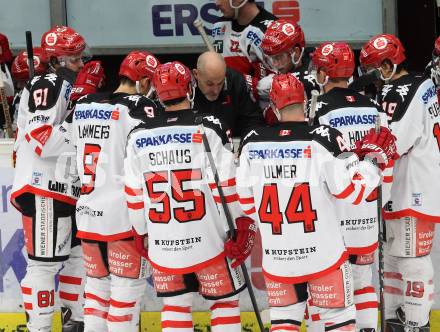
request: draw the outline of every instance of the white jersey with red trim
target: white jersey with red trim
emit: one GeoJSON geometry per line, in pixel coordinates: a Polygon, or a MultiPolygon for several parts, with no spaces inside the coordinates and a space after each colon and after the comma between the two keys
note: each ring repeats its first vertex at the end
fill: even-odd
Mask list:
{"type": "MultiPolygon", "coordinates": [[[[341,88],[335,87],[328,92],[318,97],[315,118],[315,123],[323,125],[327,125],[338,130],[342,133],[344,140],[349,144],[351,149],[355,147],[355,142],[361,139],[374,127],[378,115],[382,126],[388,127],[386,114],[381,110],[379,105],[369,98],[351,89],[341,88]]],[[[367,198],[355,206],[346,201],[338,201],[336,204],[338,219],[342,228],[345,244],[349,253],[354,255],[367,254],[373,252],[377,247],[378,236],[377,209],[377,193],[375,190],[371,196],[367,198]]],[[[392,176],[385,176],[383,181],[390,184],[383,186],[383,190],[384,204],[389,197],[389,191],[391,186],[392,176]]],[[[391,169],[384,171],[393,174],[391,169]]]]}
{"type": "Polygon", "coordinates": [[[15,148],[17,152],[17,162],[11,198],[12,200],[24,193],[28,193],[48,197],[74,205],[79,195],[79,180],[74,163],[74,146],[70,142],[65,128],[62,124],[70,112],[68,108],[70,93],[72,86],[70,82],[61,76],[53,73],[37,76],[28,84],[24,91],[20,102],[18,123],[19,129],[18,136],[15,148]]]}
{"type": "Polygon", "coordinates": [[[259,12],[253,20],[249,24],[244,26],[239,24],[236,20],[221,18],[213,25],[212,32],[213,44],[217,52],[223,55],[228,67],[232,68],[245,75],[250,75],[259,78],[266,76],[266,69],[270,68],[266,62],[263,52],[261,48],[261,43],[265,32],[268,26],[272,21],[278,19],[273,14],[267,11],[263,7],[259,7],[259,12]]]}
{"type": "Polygon", "coordinates": [[[114,241],[132,236],[132,229],[128,217],[128,212],[124,190],[124,167],[125,149],[129,132],[142,122],[155,117],[156,105],[149,99],[140,95],[131,95],[124,93],[100,93],[86,96],[78,100],[73,114],[72,125],[72,142],[77,148],[76,163],[82,186],[76,209],[76,218],[79,238],[101,241],[114,241]]]}
{"type": "MultiPolygon", "coordinates": [[[[224,244],[228,227],[221,207],[217,206],[220,202],[213,175],[200,133],[201,127],[195,124],[198,116],[190,110],[168,112],[137,128],[130,135],[125,166],[126,178],[126,189],[130,219],[138,234],[148,234],[148,250],[151,264],[160,271],[171,273],[190,273],[201,269],[219,260],[224,260],[224,244]]],[[[233,217],[238,217],[241,211],[238,202],[238,197],[235,190],[235,171],[231,140],[223,123],[213,116],[204,116],[202,120],[225,196],[227,202],[233,217]]]]}
{"type": "Polygon", "coordinates": [[[412,216],[427,221],[440,222],[440,205],[438,201],[438,195],[440,188],[439,166],[440,162],[440,110],[435,86],[429,78],[409,74],[401,77],[396,80],[384,85],[379,95],[379,100],[388,115],[389,125],[392,132],[397,138],[396,145],[400,158],[395,163],[393,174],[394,179],[391,191],[391,197],[385,209],[384,216],[386,220],[397,219],[407,216],[412,216]]]}
{"type": "Polygon", "coordinates": [[[327,126],[309,126],[304,122],[286,122],[267,128],[258,128],[250,132],[244,139],[237,174],[237,189],[244,212],[258,221],[262,239],[263,261],[262,266],[263,272],[269,279],[285,283],[301,283],[318,277],[338,268],[348,258],[335,209],[336,199],[344,199],[354,204],[358,204],[373,191],[380,179],[378,168],[368,161],[359,161],[355,154],[347,152],[344,157],[339,155],[348,149],[340,132],[327,126]]]}

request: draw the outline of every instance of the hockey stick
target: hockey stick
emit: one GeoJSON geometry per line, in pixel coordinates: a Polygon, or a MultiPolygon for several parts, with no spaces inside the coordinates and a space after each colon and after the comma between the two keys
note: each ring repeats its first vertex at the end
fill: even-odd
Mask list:
{"type": "Polygon", "coordinates": [[[32,80],[33,76],[34,78],[35,72],[34,66],[33,47],[32,36],[31,31],[26,31],[26,40],[27,56],[28,60],[29,76],[29,80],[32,80]]]}
{"type": "Polygon", "coordinates": [[[9,106],[7,100],[4,81],[3,80],[3,75],[4,74],[0,73],[0,93],[1,103],[5,120],[5,125],[4,125],[8,138],[14,138],[14,135],[12,127],[12,122],[10,114],[9,106]]]}
{"type": "Polygon", "coordinates": [[[214,52],[215,52],[215,50],[206,33],[203,23],[200,19],[196,19],[193,23],[194,27],[197,29],[200,34],[202,38],[204,43],[209,51],[214,52]]]}
{"type": "Polygon", "coordinates": [[[316,112],[317,103],[317,99],[319,95],[319,92],[315,90],[312,90],[311,93],[311,104],[309,113],[308,118],[308,125],[311,126],[313,125],[314,120],[316,112]]]}
{"type": "MultiPolygon", "coordinates": [[[[378,240],[378,258],[379,286],[380,308],[379,307],[381,318],[381,331],[385,332],[385,313],[384,290],[384,255],[383,250],[384,240],[384,225],[382,219],[382,186],[379,182],[377,189],[377,220],[379,229],[378,240]]],[[[375,130],[378,135],[380,131],[380,116],[376,115],[375,130]]]]}
{"type": "MultiPolygon", "coordinates": [[[[227,221],[231,238],[235,239],[235,229],[231,214],[225,200],[224,194],[221,186],[220,181],[214,159],[213,158],[210,146],[206,135],[205,130],[203,123],[202,116],[197,116],[195,122],[199,126],[205,151],[208,157],[209,162],[213,173],[215,182],[218,190],[221,202],[222,207],[227,221]]],[[[242,271],[252,304],[257,320],[259,327],[261,332],[265,331],[256,299],[245,263],[243,262],[241,266],[242,271]]]]}

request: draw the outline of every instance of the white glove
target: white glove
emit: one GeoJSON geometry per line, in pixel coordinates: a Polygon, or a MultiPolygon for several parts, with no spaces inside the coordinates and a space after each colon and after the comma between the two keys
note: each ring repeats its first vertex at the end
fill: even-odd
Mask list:
{"type": "Polygon", "coordinates": [[[266,76],[259,81],[257,85],[257,90],[260,100],[269,100],[269,94],[271,87],[274,75],[275,74],[271,74],[267,76],[266,76]]]}

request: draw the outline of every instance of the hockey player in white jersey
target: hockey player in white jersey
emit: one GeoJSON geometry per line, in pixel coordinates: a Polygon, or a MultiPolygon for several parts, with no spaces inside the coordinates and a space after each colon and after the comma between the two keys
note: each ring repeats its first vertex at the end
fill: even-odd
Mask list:
{"type": "MultiPolygon", "coordinates": [[[[305,40],[303,31],[300,25],[290,20],[283,19],[279,19],[270,24],[264,35],[261,46],[267,61],[274,70],[282,74],[291,73],[303,83],[307,98],[310,99],[312,90],[319,91],[319,87],[316,82],[314,76],[309,73],[303,58],[305,46],[305,40]]],[[[264,110],[265,121],[269,124],[277,123],[279,115],[272,108],[268,107],[269,101],[269,93],[273,77],[273,73],[263,78],[258,82],[257,89],[260,105],[264,110]]]]}
{"type": "Polygon", "coordinates": [[[19,107],[19,129],[17,141],[17,162],[11,200],[22,214],[26,247],[29,259],[25,276],[21,283],[24,305],[27,314],[29,331],[52,331],[51,327],[55,301],[55,275],[59,272],[59,293],[63,322],[63,331],[83,331],[83,285],[84,273],[81,249],[76,238],[75,206],[79,193],[79,180],[73,162],[74,149],[69,144],[62,124],[68,115],[69,98],[77,73],[91,84],[102,79],[86,70],[100,66],[93,62],[83,69],[82,55],[86,45],[83,37],[69,27],[56,26],[42,35],[41,46],[49,58],[50,70],[44,75],[35,77],[23,91],[19,107]]]}
{"type": "Polygon", "coordinates": [[[140,304],[146,285],[147,262],[136,250],[132,229],[128,219],[128,211],[125,198],[123,175],[126,140],[129,133],[135,126],[154,117],[157,110],[154,102],[142,95],[149,91],[152,75],[159,62],[152,54],[142,51],[131,51],[121,63],[119,72],[120,84],[114,92],[91,94],[79,99],[74,109],[72,123],[72,142],[77,148],[76,163],[82,186],[76,209],[78,232],[84,254],[87,277],[85,289],[84,322],[86,331],[138,331],[140,304]]]}
{"type": "Polygon", "coordinates": [[[384,83],[379,94],[379,102],[387,114],[390,128],[397,139],[397,151],[400,156],[395,162],[390,200],[387,204],[384,213],[386,224],[385,269],[385,298],[387,331],[429,331],[429,315],[433,300],[434,287],[433,282],[433,267],[430,255],[434,233],[435,223],[440,222],[440,206],[438,202],[438,193],[440,189],[440,179],[438,175],[438,166],[440,162],[440,112],[435,86],[429,78],[408,73],[406,69],[404,48],[398,38],[393,35],[384,34],[373,37],[362,47],[359,63],[367,70],[378,70],[384,83]]]}
{"type": "Polygon", "coordinates": [[[227,66],[245,75],[246,79],[256,83],[261,78],[265,76],[269,67],[265,61],[261,48],[261,43],[265,31],[268,25],[277,18],[273,14],[256,4],[254,0],[216,0],[216,4],[223,15],[213,26],[212,31],[213,44],[217,52],[224,56],[227,66]]]}
{"type": "MultiPolygon", "coordinates": [[[[382,126],[388,127],[386,115],[377,104],[367,97],[348,88],[348,80],[353,74],[355,66],[354,53],[346,42],[326,42],[317,47],[312,56],[312,70],[316,75],[318,84],[322,84],[323,94],[318,97],[316,111],[314,119],[315,124],[327,125],[340,131],[352,150],[356,148],[356,142],[362,139],[370,130],[375,128],[376,118],[380,117],[382,126]]],[[[375,331],[377,327],[378,307],[377,295],[372,282],[374,256],[378,243],[377,196],[376,190],[371,195],[354,206],[342,201],[336,203],[337,214],[343,233],[345,245],[349,254],[349,259],[352,266],[354,281],[354,301],[356,308],[356,331],[375,331]]],[[[389,190],[391,179],[392,170],[389,166],[384,172],[383,183],[388,185],[382,187],[389,190]]],[[[313,326],[318,320],[313,314],[313,308],[309,307],[309,312],[312,320],[308,326],[313,326]]]]}
{"type": "MultiPolygon", "coordinates": [[[[354,204],[365,199],[375,188],[380,180],[380,171],[371,161],[359,161],[358,156],[350,151],[340,132],[326,125],[307,126],[304,116],[304,87],[291,73],[274,76],[270,95],[273,106],[281,113],[281,122],[275,126],[255,129],[244,138],[237,173],[237,189],[244,211],[250,216],[258,220],[262,239],[263,261],[262,266],[267,288],[272,326],[270,331],[299,331],[308,296],[314,305],[326,331],[355,331],[355,309],[353,299],[353,284],[351,268],[335,209],[336,200],[340,199],[354,204]]],[[[394,140],[388,129],[381,127],[381,135],[372,134],[362,144],[361,150],[372,148],[381,154],[381,161],[386,162],[394,145],[394,140]]]]}
{"type": "Polygon", "coordinates": [[[126,171],[126,188],[130,218],[137,233],[148,238],[148,256],[153,268],[153,278],[157,295],[163,298],[164,305],[161,314],[162,330],[168,332],[174,331],[183,332],[193,331],[193,324],[191,316],[193,293],[198,292],[206,299],[210,300],[211,320],[211,332],[227,331],[236,332],[241,331],[238,293],[246,287],[239,266],[251,252],[256,232],[254,221],[244,215],[239,206],[235,186],[235,171],[232,145],[226,125],[212,115],[200,116],[191,109],[193,91],[190,70],[179,62],[171,62],[160,66],[155,72],[154,85],[159,98],[166,110],[163,115],[133,130],[127,146],[126,171]],[[220,182],[237,228],[237,240],[227,240],[227,226],[224,214],[219,214],[220,198],[202,141],[201,126],[203,126],[217,167],[220,182]]]}

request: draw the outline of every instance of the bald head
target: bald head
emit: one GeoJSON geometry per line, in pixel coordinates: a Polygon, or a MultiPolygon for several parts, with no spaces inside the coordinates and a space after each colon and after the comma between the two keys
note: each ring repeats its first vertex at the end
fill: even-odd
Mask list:
{"type": "Polygon", "coordinates": [[[201,91],[209,101],[215,101],[218,97],[224,85],[226,72],[226,64],[222,56],[215,52],[205,52],[200,55],[197,62],[197,69],[193,70],[194,75],[198,82],[198,86],[201,91]]]}
{"type": "Polygon", "coordinates": [[[226,64],[224,60],[223,56],[215,52],[208,51],[201,54],[198,59],[197,64],[197,71],[204,73],[208,73],[212,75],[224,76],[226,69],[226,64]]]}

